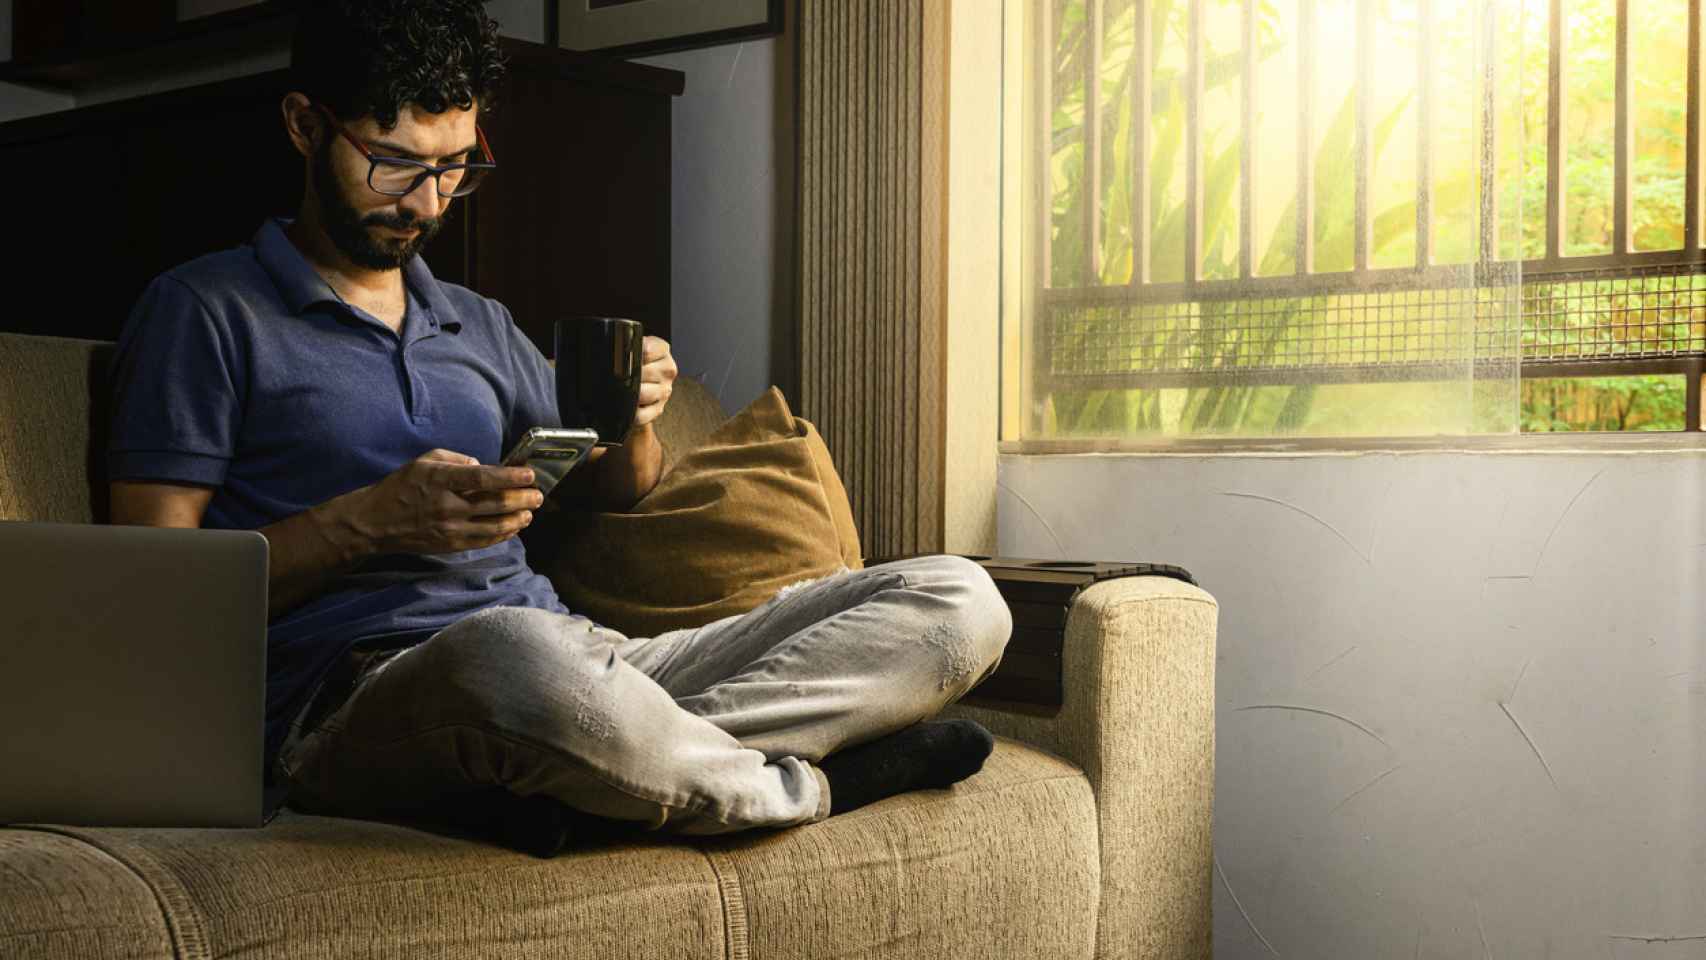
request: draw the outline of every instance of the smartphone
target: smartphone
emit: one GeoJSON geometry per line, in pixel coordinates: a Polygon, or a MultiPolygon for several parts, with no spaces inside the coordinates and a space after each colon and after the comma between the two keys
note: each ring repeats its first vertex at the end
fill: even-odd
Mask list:
{"type": "Polygon", "coordinates": [[[529,430],[503,460],[503,466],[527,466],[533,468],[536,487],[547,497],[558,482],[583,460],[598,441],[596,431],[583,428],[554,428],[536,427],[529,430]]]}

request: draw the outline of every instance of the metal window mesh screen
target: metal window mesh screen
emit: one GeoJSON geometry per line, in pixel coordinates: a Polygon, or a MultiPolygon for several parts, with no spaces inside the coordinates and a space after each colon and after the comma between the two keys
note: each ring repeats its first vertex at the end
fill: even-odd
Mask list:
{"type": "Polygon", "coordinates": [[[1432,379],[1473,363],[1552,360],[1624,359],[1673,357],[1706,353],[1706,277],[1689,266],[1615,269],[1532,280],[1521,286],[1521,327],[1509,313],[1518,306],[1509,287],[1483,286],[1176,302],[1073,301],[1066,291],[1051,291],[1036,344],[1044,377],[1057,383],[1076,379],[1125,380],[1135,386],[1236,377],[1288,382],[1432,379]]]}
{"type": "Polygon", "coordinates": [[[1693,265],[1609,269],[1540,280],[1523,285],[1523,356],[1526,361],[1664,358],[1706,354],[1706,277],[1693,265]]]}
{"type": "Polygon", "coordinates": [[[1466,288],[1172,303],[1052,304],[1039,344],[1049,377],[1131,375],[1136,386],[1145,374],[1249,375],[1263,373],[1362,375],[1372,380],[1404,379],[1408,375],[1436,377],[1443,366],[1466,365],[1475,359],[1512,356],[1515,330],[1506,320],[1512,298],[1497,288],[1466,288]]]}

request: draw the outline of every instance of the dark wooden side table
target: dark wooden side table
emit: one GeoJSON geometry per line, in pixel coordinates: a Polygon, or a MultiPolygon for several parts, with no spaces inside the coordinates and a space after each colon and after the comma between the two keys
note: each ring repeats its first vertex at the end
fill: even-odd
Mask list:
{"type": "MultiPolygon", "coordinates": [[[[1193,576],[1182,567],[1168,564],[1143,562],[1123,563],[1064,561],[970,556],[988,571],[1013,615],[1013,633],[998,669],[964,697],[961,702],[1047,716],[1058,714],[1063,702],[1064,680],[1062,658],[1065,630],[1072,602],[1081,591],[1102,580],[1131,576],[1165,576],[1195,584],[1193,576]]],[[[905,558],[888,557],[865,560],[868,567],[905,558]]]]}

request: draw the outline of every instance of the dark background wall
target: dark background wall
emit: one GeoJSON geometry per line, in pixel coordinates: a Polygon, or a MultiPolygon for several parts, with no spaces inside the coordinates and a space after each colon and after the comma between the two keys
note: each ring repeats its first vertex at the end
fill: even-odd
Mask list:
{"type": "MultiPolygon", "coordinates": [[[[779,37],[652,57],[644,62],[686,73],[686,93],[675,100],[672,151],[672,344],[683,372],[705,382],[731,412],[746,404],[774,382],[792,397],[797,380],[793,350],[794,256],[794,10],[788,10],[788,32],[779,37]]],[[[288,52],[280,47],[235,59],[199,63],[83,89],[75,94],[0,83],[0,122],[39,114],[280,68],[288,64],[288,52]]],[[[492,0],[487,7],[506,35],[539,42],[545,35],[545,0],[492,0]]],[[[178,0],[179,16],[189,17],[243,6],[245,0],[178,0]]],[[[12,56],[12,0],[0,0],[0,60],[12,56]]]]}

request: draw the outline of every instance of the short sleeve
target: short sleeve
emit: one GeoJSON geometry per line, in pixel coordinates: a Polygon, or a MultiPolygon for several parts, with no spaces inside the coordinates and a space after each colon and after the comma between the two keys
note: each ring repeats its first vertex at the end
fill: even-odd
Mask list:
{"type": "Polygon", "coordinates": [[[535,344],[515,323],[507,308],[497,304],[502,318],[503,337],[508,351],[513,380],[513,398],[506,422],[503,449],[508,452],[525,432],[535,427],[561,427],[557,401],[555,370],[535,344]]]}
{"type": "Polygon", "coordinates": [[[222,485],[236,448],[246,376],[228,326],[217,321],[194,291],[180,281],[164,275],[152,281],[132,311],[118,342],[112,366],[113,396],[109,454],[109,479],[179,482],[216,487],[222,485]]]}

